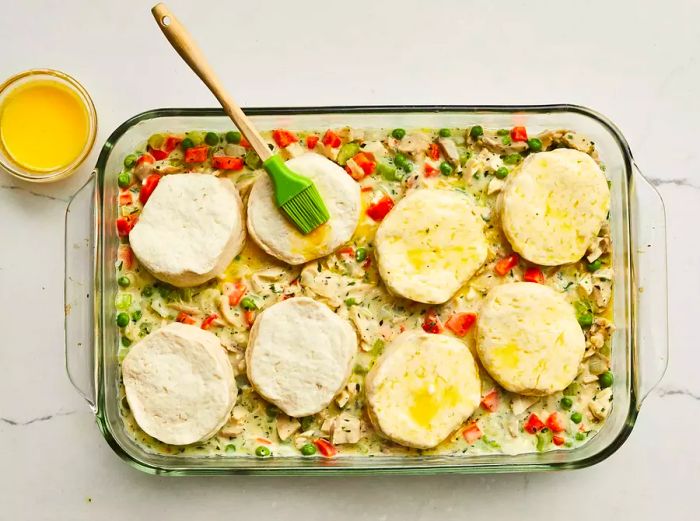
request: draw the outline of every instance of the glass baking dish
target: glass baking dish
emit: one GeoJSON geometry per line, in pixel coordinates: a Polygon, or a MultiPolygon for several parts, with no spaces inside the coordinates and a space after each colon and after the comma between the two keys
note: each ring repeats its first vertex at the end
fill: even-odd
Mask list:
{"type": "Polygon", "coordinates": [[[612,340],[612,368],[616,376],[614,384],[614,408],[599,434],[577,449],[515,455],[482,455],[353,457],[330,459],[280,457],[262,460],[252,457],[199,457],[155,454],[145,451],[127,435],[118,411],[118,359],[119,332],[114,319],[113,304],[117,289],[114,265],[118,243],[114,222],[117,216],[117,182],[123,158],[152,134],[163,131],[182,132],[193,129],[226,130],[233,125],[220,109],[160,109],[139,114],[119,126],[104,144],[91,179],[73,196],[66,214],[65,344],[67,369],[70,380],[92,408],[105,439],[120,457],[142,471],[158,474],[186,475],[207,474],[309,475],[394,473],[411,474],[522,472],[580,468],[599,462],[614,452],[628,438],[644,399],[665,373],[668,352],[665,217],[661,198],[635,165],[628,144],[618,129],[608,119],[589,109],[570,105],[540,106],[442,106],[259,108],[245,110],[259,128],[320,129],[347,126],[363,128],[450,128],[480,125],[497,129],[525,125],[532,134],[547,129],[569,128],[593,139],[611,180],[611,231],[614,248],[613,262],[617,277],[614,292],[614,320],[617,327],[612,340]]]}

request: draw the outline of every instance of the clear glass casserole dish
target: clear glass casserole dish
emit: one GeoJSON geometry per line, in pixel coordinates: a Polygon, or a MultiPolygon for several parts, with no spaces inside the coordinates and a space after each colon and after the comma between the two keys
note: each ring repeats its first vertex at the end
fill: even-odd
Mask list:
{"type": "Polygon", "coordinates": [[[117,182],[123,158],[151,134],[164,131],[179,132],[200,128],[226,131],[232,124],[220,109],[160,109],[136,115],[115,130],[104,145],[91,179],[74,195],[66,214],[65,342],[68,377],[93,410],[104,437],[117,454],[133,466],[148,473],[181,475],[220,474],[409,474],[520,472],[582,468],[603,460],[621,446],[631,432],[643,400],[663,376],[668,358],[665,217],[662,199],[637,168],[625,138],[609,120],[589,109],[570,105],[485,107],[449,106],[269,108],[246,110],[260,129],[288,128],[298,130],[347,126],[361,128],[451,128],[478,125],[491,128],[506,128],[522,124],[534,133],[547,129],[565,128],[584,134],[595,142],[611,182],[611,235],[614,246],[613,264],[616,275],[613,316],[617,327],[612,340],[612,369],[616,376],[613,389],[614,407],[600,432],[586,444],[574,449],[515,455],[484,455],[352,457],[335,459],[271,458],[204,458],[148,453],[128,436],[119,414],[118,399],[119,365],[117,355],[120,335],[114,319],[113,304],[118,287],[114,265],[119,242],[114,224],[117,213],[117,182]]]}

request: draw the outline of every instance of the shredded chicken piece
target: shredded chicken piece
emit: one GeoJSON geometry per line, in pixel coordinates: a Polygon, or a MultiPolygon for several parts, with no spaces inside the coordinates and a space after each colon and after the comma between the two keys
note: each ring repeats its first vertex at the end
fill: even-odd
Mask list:
{"type": "Polygon", "coordinates": [[[225,322],[237,328],[245,327],[245,324],[243,316],[237,308],[231,308],[228,295],[222,295],[218,300],[218,308],[225,322]]]}
{"type": "Polygon", "coordinates": [[[457,167],[458,171],[460,170],[460,157],[458,149],[454,139],[442,137],[438,139],[438,144],[444,155],[448,161],[457,167]]]}
{"type": "Polygon", "coordinates": [[[511,409],[514,415],[518,415],[524,412],[538,401],[540,398],[536,396],[526,396],[517,394],[513,394],[511,402],[511,409]]]}
{"type": "Polygon", "coordinates": [[[596,317],[592,325],[586,332],[587,347],[597,350],[603,346],[614,330],[614,325],[607,319],[600,317],[596,317]]]}
{"type": "Polygon", "coordinates": [[[591,273],[586,273],[581,276],[578,282],[578,288],[580,289],[584,296],[588,296],[592,293],[593,289],[593,281],[591,273]]]}
{"type": "Polygon", "coordinates": [[[593,274],[593,285],[592,298],[597,311],[601,311],[607,308],[612,296],[612,269],[607,268],[599,270],[593,274]]]}
{"type": "Polygon", "coordinates": [[[354,161],[355,160],[351,158],[347,160],[346,165],[350,172],[351,177],[356,180],[359,180],[365,177],[365,173],[363,169],[354,161]]]}
{"type": "Polygon", "coordinates": [[[177,311],[186,313],[193,316],[198,316],[202,314],[200,308],[191,305],[185,304],[179,301],[175,301],[173,302],[169,302],[167,305],[171,308],[177,311]]]}
{"type": "Polygon", "coordinates": [[[487,190],[487,194],[490,195],[497,192],[501,190],[505,184],[505,181],[502,180],[494,177],[489,183],[487,190]]]}
{"type": "Polygon", "coordinates": [[[157,164],[154,169],[158,173],[162,175],[168,175],[173,174],[180,173],[184,171],[184,166],[178,166],[162,164],[157,164]]]}
{"type": "Polygon", "coordinates": [[[316,262],[312,262],[305,265],[301,272],[300,279],[300,286],[307,291],[334,309],[338,308],[343,302],[343,297],[347,284],[342,275],[331,272],[327,270],[318,271],[318,266],[316,262]]]}
{"type": "Polygon", "coordinates": [[[298,142],[295,142],[290,144],[286,147],[280,150],[280,153],[285,160],[297,157],[306,153],[306,148],[298,142]]]}
{"type": "Polygon", "coordinates": [[[598,392],[589,403],[588,406],[590,412],[597,420],[602,421],[607,417],[612,407],[612,388],[607,388],[598,392]]]}
{"type": "Polygon", "coordinates": [[[224,436],[233,437],[242,433],[244,429],[244,418],[249,414],[246,408],[242,406],[235,406],[232,411],[231,416],[228,421],[218,433],[224,436]]]}
{"type": "Polygon", "coordinates": [[[365,143],[365,145],[362,149],[363,151],[371,153],[377,158],[385,157],[388,151],[384,145],[381,141],[370,141],[365,143]]]}
{"type": "Polygon", "coordinates": [[[520,428],[519,422],[517,418],[515,417],[511,417],[508,421],[507,427],[509,433],[512,438],[516,438],[518,436],[520,428]]]}
{"type": "Polygon", "coordinates": [[[153,163],[142,162],[134,167],[133,173],[139,180],[143,181],[147,176],[151,174],[155,167],[153,163]]]}
{"type": "Polygon", "coordinates": [[[547,150],[554,144],[560,142],[565,130],[548,130],[536,136],[542,143],[542,149],[547,150]]]}
{"type": "Polygon", "coordinates": [[[229,143],[225,145],[224,150],[224,155],[232,157],[244,157],[246,153],[246,149],[242,145],[229,143]]]}
{"type": "Polygon", "coordinates": [[[335,398],[335,400],[338,406],[341,408],[345,407],[349,401],[350,397],[350,395],[347,390],[343,389],[335,398]]]}
{"type": "Polygon", "coordinates": [[[320,428],[320,430],[322,433],[327,435],[331,433],[334,427],[336,417],[327,417],[323,422],[320,428]]]}
{"type": "Polygon", "coordinates": [[[269,291],[270,285],[277,283],[285,283],[291,281],[295,275],[290,273],[285,269],[281,267],[273,267],[254,273],[251,277],[251,284],[253,291],[260,294],[269,291]]]}
{"type": "Polygon", "coordinates": [[[322,150],[323,155],[324,155],[328,158],[334,161],[337,159],[339,148],[334,148],[329,145],[320,145],[322,150]]]}
{"type": "Polygon", "coordinates": [[[431,142],[425,133],[412,133],[404,136],[399,142],[397,147],[400,152],[410,155],[415,158],[422,156],[427,150],[431,142]]]}
{"type": "Polygon", "coordinates": [[[499,155],[491,152],[487,149],[483,149],[477,154],[472,156],[467,162],[464,167],[463,176],[466,184],[470,184],[473,176],[476,172],[494,171],[503,166],[503,162],[499,155]]]}
{"type": "Polygon", "coordinates": [[[587,154],[592,154],[594,151],[594,145],[592,141],[585,137],[581,135],[574,132],[568,131],[569,132],[564,132],[561,139],[564,144],[569,147],[578,150],[587,154]]]}
{"type": "Polygon", "coordinates": [[[284,414],[281,413],[277,416],[276,421],[277,432],[281,441],[285,441],[290,438],[293,434],[301,428],[301,425],[299,421],[284,414]]]}
{"type": "Polygon", "coordinates": [[[504,144],[501,137],[496,135],[488,135],[484,134],[481,139],[481,142],[485,148],[492,152],[499,154],[507,154],[525,152],[528,148],[527,143],[522,141],[513,141],[509,144],[504,144]]]}
{"type": "Polygon", "coordinates": [[[348,444],[357,443],[360,439],[360,419],[356,417],[344,412],[336,418],[332,428],[331,437],[332,444],[348,444]]]}
{"type": "Polygon", "coordinates": [[[587,256],[586,258],[589,263],[593,262],[604,254],[609,252],[611,247],[611,242],[609,237],[596,237],[588,248],[587,251],[587,256]]]}
{"type": "Polygon", "coordinates": [[[583,383],[588,384],[595,382],[598,380],[598,376],[591,373],[586,369],[586,370],[583,375],[582,374],[581,380],[583,383]]]}
{"type": "Polygon", "coordinates": [[[295,448],[300,449],[306,444],[311,442],[313,440],[314,430],[308,430],[301,433],[294,438],[294,444],[295,448]]]}

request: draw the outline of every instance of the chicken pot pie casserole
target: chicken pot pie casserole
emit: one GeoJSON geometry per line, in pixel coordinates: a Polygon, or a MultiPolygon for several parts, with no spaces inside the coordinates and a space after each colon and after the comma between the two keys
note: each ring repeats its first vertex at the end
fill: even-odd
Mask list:
{"type": "Polygon", "coordinates": [[[283,156],[292,169],[313,179],[330,212],[330,221],[304,236],[275,207],[272,186],[257,155],[238,131],[155,134],[125,159],[118,177],[119,193],[116,324],[120,332],[120,412],[131,436],[146,449],[156,453],[227,457],[320,457],[509,454],[572,449],[585,443],[600,430],[612,407],[611,337],[613,275],[609,220],[610,188],[593,142],[569,130],[552,130],[529,136],[526,128],[492,129],[475,126],[458,129],[324,129],[314,132],[279,129],[264,134],[272,149],[283,156]]]}

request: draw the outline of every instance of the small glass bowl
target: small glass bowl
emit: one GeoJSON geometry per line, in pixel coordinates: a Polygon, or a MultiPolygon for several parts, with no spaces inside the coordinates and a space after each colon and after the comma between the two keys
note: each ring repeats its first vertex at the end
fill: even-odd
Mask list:
{"type": "Polygon", "coordinates": [[[97,130],[97,117],[94,105],[91,98],[86,90],[77,80],[62,72],[50,69],[32,69],[13,76],[0,85],[0,108],[7,96],[16,88],[27,83],[39,80],[49,80],[57,82],[66,87],[76,94],[83,104],[87,112],[88,118],[88,134],[87,139],[80,153],[73,162],[59,169],[47,172],[28,169],[19,164],[10,157],[0,143],[0,166],[12,175],[26,181],[43,183],[56,181],[68,177],[78,168],[88,155],[94,144],[97,130]]]}

